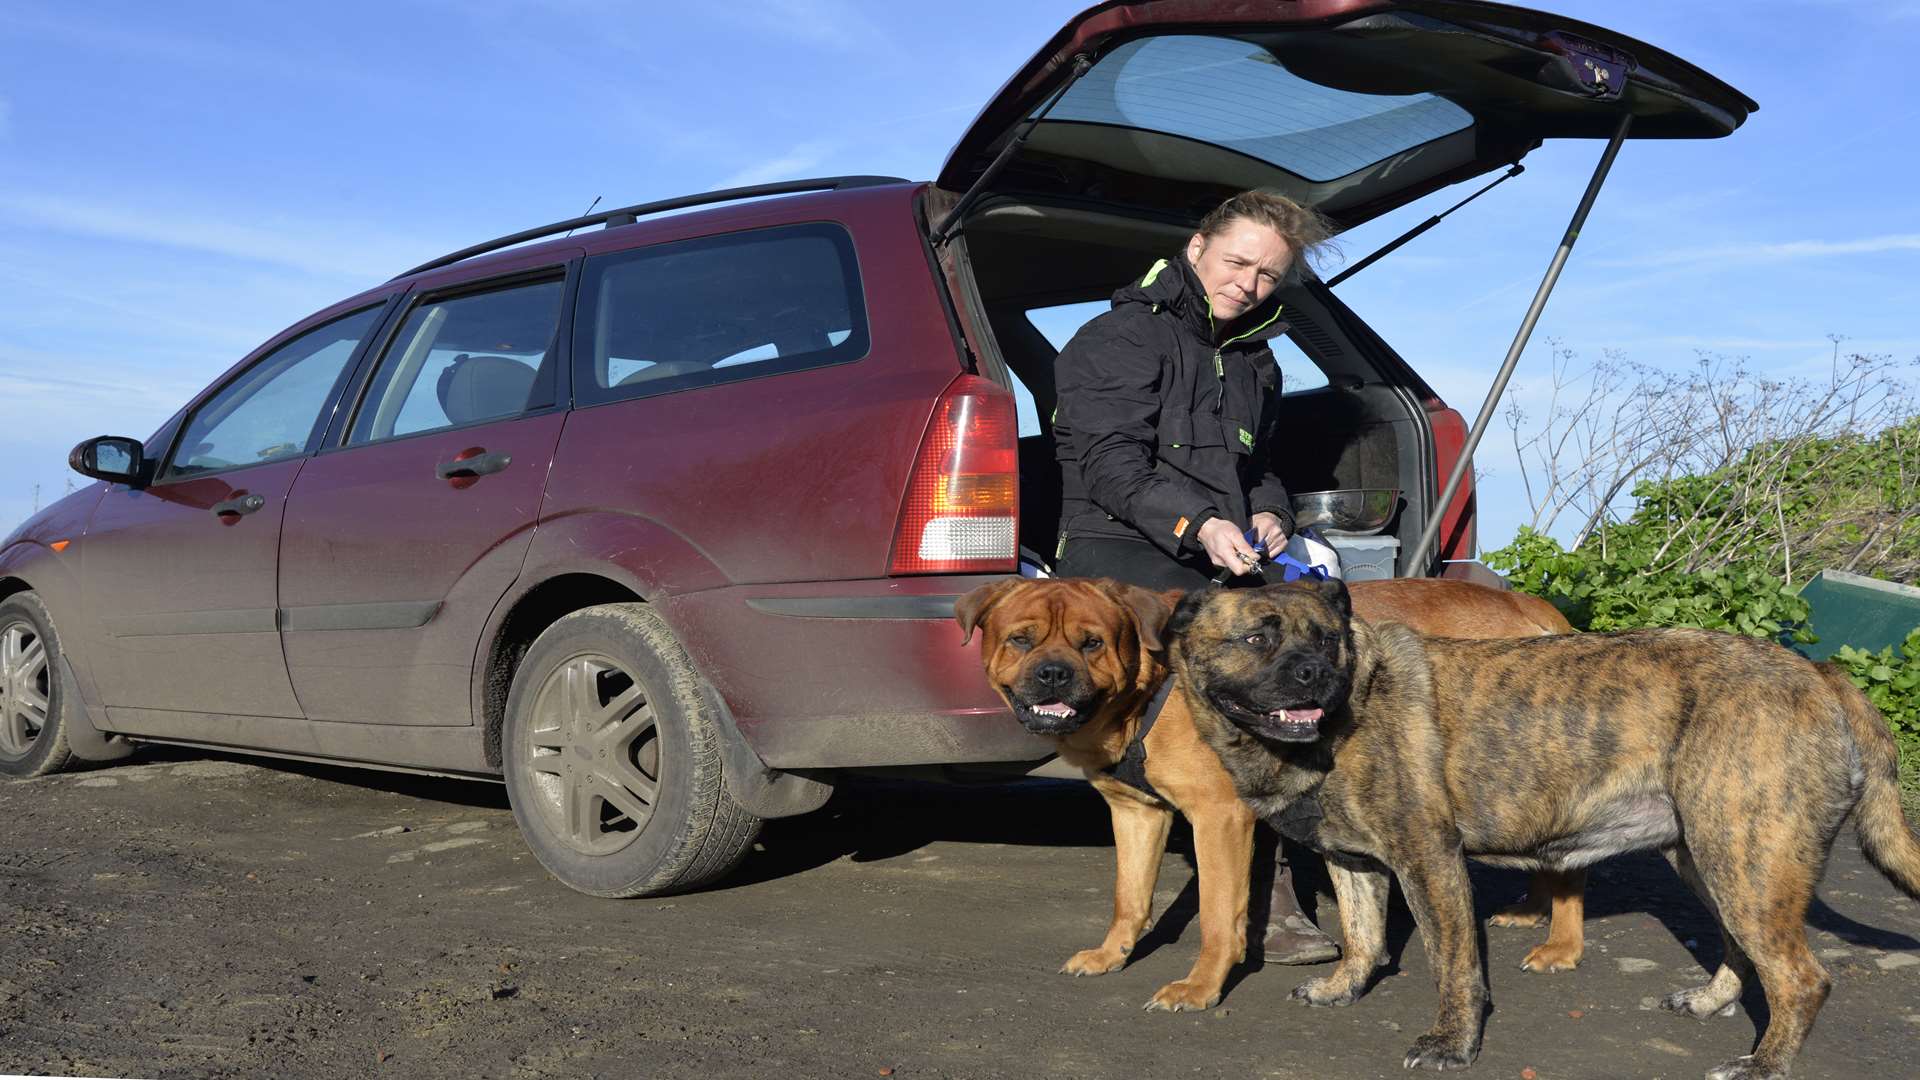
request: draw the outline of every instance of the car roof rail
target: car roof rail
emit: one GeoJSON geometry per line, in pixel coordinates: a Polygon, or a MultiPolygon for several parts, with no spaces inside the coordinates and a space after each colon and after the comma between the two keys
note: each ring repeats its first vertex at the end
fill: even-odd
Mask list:
{"type": "Polygon", "coordinates": [[[642,216],[723,202],[778,195],[906,183],[904,178],[873,175],[854,175],[789,181],[731,188],[624,207],[582,216],[519,232],[465,248],[406,270],[391,280],[396,280],[443,267],[486,253],[544,237],[598,224],[610,228],[631,224],[642,216]]]}

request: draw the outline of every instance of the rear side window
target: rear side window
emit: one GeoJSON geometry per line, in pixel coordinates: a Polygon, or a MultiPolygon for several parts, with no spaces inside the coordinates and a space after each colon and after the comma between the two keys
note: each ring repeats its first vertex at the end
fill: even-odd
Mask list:
{"type": "Polygon", "coordinates": [[[367,390],[348,442],[358,444],[512,417],[553,400],[551,357],[560,316],[563,281],[557,278],[419,303],[411,310],[398,333],[394,335],[367,390]]]}
{"type": "Polygon", "coordinates": [[[828,224],[804,224],[704,238],[591,258],[586,262],[581,285],[582,312],[576,319],[574,396],[580,406],[858,360],[869,351],[865,306],[851,239],[843,228],[828,224]]]}

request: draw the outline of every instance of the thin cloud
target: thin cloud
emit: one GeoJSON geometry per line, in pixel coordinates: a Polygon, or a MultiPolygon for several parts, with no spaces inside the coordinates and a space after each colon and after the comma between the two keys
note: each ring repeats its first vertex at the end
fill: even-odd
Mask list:
{"type": "Polygon", "coordinates": [[[807,44],[847,51],[891,49],[890,39],[878,24],[842,0],[760,0],[756,3],[726,6],[729,20],[769,35],[786,38],[807,44]]]}
{"type": "Polygon", "coordinates": [[[228,219],[200,216],[174,208],[138,208],[42,194],[0,192],[0,216],[17,224],[125,242],[146,243],[272,264],[311,273],[353,279],[371,286],[405,266],[448,245],[422,242],[397,244],[385,239],[343,238],[338,230],[312,231],[295,227],[263,228],[228,219]]]}
{"type": "Polygon", "coordinates": [[[838,148],[828,143],[815,141],[798,144],[779,157],[741,169],[716,182],[715,188],[719,189],[767,183],[804,177],[832,155],[838,148]]]}
{"type": "Polygon", "coordinates": [[[1720,245],[1675,249],[1624,258],[1595,260],[1597,265],[1620,267],[1665,267],[1707,263],[1744,264],[1902,251],[1920,251],[1920,233],[1886,235],[1847,241],[1822,241],[1818,240],[1720,245]]]}

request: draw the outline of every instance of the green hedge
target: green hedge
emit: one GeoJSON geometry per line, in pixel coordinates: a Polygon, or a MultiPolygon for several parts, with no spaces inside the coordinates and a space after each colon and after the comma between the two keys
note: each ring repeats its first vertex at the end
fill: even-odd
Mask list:
{"type": "Polygon", "coordinates": [[[1892,645],[1873,653],[1850,646],[1842,647],[1829,659],[1846,670],[1854,682],[1886,716],[1900,746],[1902,761],[1903,790],[1909,815],[1920,819],[1920,626],[1908,633],[1898,651],[1892,645]]]}
{"type": "Polygon", "coordinates": [[[1578,630],[1608,631],[1652,627],[1697,627],[1771,639],[1786,637],[1801,643],[1816,640],[1808,628],[1809,604],[1759,561],[1735,562],[1704,570],[1654,569],[1654,533],[1630,523],[1610,527],[1604,542],[1593,540],[1570,552],[1549,536],[1524,527],[1509,546],[1485,554],[1487,564],[1506,573],[1515,588],[1552,601],[1578,630]]]}

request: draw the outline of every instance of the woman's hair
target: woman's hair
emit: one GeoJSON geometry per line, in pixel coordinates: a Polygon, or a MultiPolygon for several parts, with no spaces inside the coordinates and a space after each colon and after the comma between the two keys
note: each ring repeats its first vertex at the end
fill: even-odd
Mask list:
{"type": "Polygon", "coordinates": [[[1208,239],[1221,235],[1237,221],[1245,220],[1274,229],[1287,243],[1295,256],[1288,278],[1294,278],[1307,255],[1317,255],[1327,246],[1335,230],[1333,224],[1321,214],[1286,197],[1256,189],[1243,192],[1227,200],[1204,217],[1196,231],[1208,239]]]}

